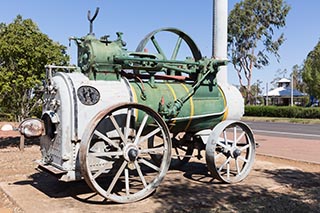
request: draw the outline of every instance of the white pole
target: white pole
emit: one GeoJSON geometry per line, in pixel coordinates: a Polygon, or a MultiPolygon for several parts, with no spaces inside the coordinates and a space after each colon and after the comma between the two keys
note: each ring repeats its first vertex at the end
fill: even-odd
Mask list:
{"type": "MultiPolygon", "coordinates": [[[[223,59],[227,59],[227,37],[228,15],[228,0],[213,0],[213,42],[212,55],[214,58],[223,59]]],[[[227,84],[227,66],[222,66],[219,71],[217,75],[217,82],[220,84],[227,84]]]]}
{"type": "Polygon", "coordinates": [[[266,106],[268,106],[268,97],[269,99],[268,94],[268,83],[266,83],[266,106]]]}
{"type": "Polygon", "coordinates": [[[293,106],[293,74],[292,72],[291,79],[291,106],[293,106]]]}

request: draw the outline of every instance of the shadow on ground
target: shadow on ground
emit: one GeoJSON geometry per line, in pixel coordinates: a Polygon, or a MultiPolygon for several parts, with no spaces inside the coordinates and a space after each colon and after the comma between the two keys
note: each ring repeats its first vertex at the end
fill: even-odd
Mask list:
{"type": "MultiPolygon", "coordinates": [[[[276,182],[275,187],[269,188],[259,184],[250,184],[254,181],[245,181],[236,185],[222,184],[213,179],[208,173],[205,164],[199,163],[190,163],[178,170],[171,170],[165,179],[158,188],[156,192],[151,195],[150,199],[162,206],[154,211],[156,212],[259,212],[320,212],[319,200],[320,196],[320,173],[311,173],[293,169],[276,169],[270,170],[266,169],[254,170],[257,175],[262,175],[266,178],[276,182]]],[[[66,183],[59,181],[54,177],[44,172],[38,172],[30,176],[30,180],[16,182],[13,184],[22,185],[27,184],[32,186],[53,198],[61,198],[70,197],[82,202],[97,205],[115,205],[95,194],[87,185],[84,181],[66,183]]]]}
{"type": "MultiPolygon", "coordinates": [[[[0,137],[0,149],[8,147],[19,147],[20,141],[20,136],[13,137],[9,136],[11,137],[0,137]]],[[[34,145],[39,145],[40,143],[40,139],[38,138],[33,138],[29,139],[25,139],[25,146],[34,145]]]]}

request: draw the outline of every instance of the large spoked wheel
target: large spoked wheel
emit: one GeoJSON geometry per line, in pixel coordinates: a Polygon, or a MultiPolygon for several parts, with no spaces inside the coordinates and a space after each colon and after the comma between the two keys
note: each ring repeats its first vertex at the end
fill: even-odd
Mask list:
{"type": "Polygon", "coordinates": [[[255,143],[252,131],[247,125],[242,122],[238,121],[228,121],[228,120],[220,123],[213,129],[211,134],[206,145],[206,160],[208,169],[213,177],[225,183],[234,183],[239,182],[246,178],[250,171],[253,165],[255,156],[255,143]]]}
{"type": "Polygon", "coordinates": [[[82,139],[79,152],[81,172],[85,180],[90,187],[104,197],[110,200],[120,203],[127,203],[136,201],[144,198],[151,194],[157,187],[164,177],[170,165],[171,147],[171,142],[168,128],[162,118],[154,111],[150,108],[145,106],[133,103],[124,103],[112,107],[98,113],[90,123],[82,139]],[[148,148],[148,140],[156,135],[158,136],[156,148],[148,148]],[[152,153],[161,156],[161,161],[156,165],[151,158],[152,153]]]}
{"type": "MultiPolygon", "coordinates": [[[[166,60],[181,60],[185,61],[186,57],[190,57],[194,60],[197,61],[201,59],[202,55],[199,49],[193,40],[185,33],[178,29],[174,28],[163,28],[152,31],[147,36],[141,41],[136,49],[137,52],[142,52],[147,51],[153,53],[159,54],[166,60]]],[[[167,75],[178,75],[178,73],[171,72],[170,68],[165,69],[167,75]]]]}

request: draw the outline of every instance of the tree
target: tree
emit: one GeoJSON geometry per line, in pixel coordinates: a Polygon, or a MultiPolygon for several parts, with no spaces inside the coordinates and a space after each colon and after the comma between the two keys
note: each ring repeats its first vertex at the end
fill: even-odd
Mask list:
{"type": "Polygon", "coordinates": [[[285,26],[285,19],[290,9],[290,7],[282,0],[265,0],[261,1],[253,0],[244,0],[235,5],[234,9],[230,12],[228,20],[228,53],[232,63],[238,75],[240,84],[246,91],[246,102],[248,103],[252,102],[251,85],[253,68],[260,69],[269,64],[269,55],[274,55],[278,61],[280,57],[278,52],[279,48],[284,42],[284,34],[277,36],[275,35],[274,30],[285,26]]]}
{"type": "Polygon", "coordinates": [[[36,99],[32,94],[33,88],[37,85],[41,84],[41,80],[45,78],[45,65],[47,64],[66,65],[69,60],[69,56],[66,55],[66,47],[53,41],[46,35],[42,33],[34,22],[30,19],[23,19],[22,16],[18,15],[13,22],[7,25],[3,23],[0,24],[0,112],[8,113],[15,116],[15,120],[20,120],[31,115],[32,110],[36,107],[36,99]]]}
{"type": "Polygon", "coordinates": [[[308,54],[303,66],[302,75],[303,80],[307,86],[307,90],[310,95],[316,97],[314,98],[320,99],[320,40],[318,43],[312,51],[308,54]]]}
{"type": "Polygon", "coordinates": [[[306,85],[304,81],[303,80],[302,74],[303,70],[303,68],[297,64],[292,67],[292,74],[291,72],[290,76],[293,80],[293,88],[295,88],[300,91],[302,92],[306,92],[306,85]]]}

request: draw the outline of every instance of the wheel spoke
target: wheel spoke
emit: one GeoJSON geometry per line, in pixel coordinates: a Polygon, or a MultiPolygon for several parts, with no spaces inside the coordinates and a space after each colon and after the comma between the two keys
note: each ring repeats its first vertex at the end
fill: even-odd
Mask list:
{"type": "Polygon", "coordinates": [[[124,170],[125,176],[125,183],[126,195],[129,195],[130,192],[128,191],[130,191],[129,186],[129,171],[127,168],[124,170]]]}
{"type": "Polygon", "coordinates": [[[230,164],[228,161],[227,166],[227,179],[230,180],[230,164]]]}
{"type": "Polygon", "coordinates": [[[142,121],[138,131],[135,138],[134,144],[137,145],[138,145],[140,137],[146,123],[149,116],[147,115],[149,114],[145,114],[145,115],[142,121]]]}
{"type": "Polygon", "coordinates": [[[121,166],[116,174],[113,179],[107,191],[106,192],[107,195],[111,195],[110,194],[114,187],[120,176],[127,164],[126,160],[125,162],[124,160],[121,166]]]}
{"type": "Polygon", "coordinates": [[[217,141],[217,145],[219,145],[228,150],[229,148],[227,145],[222,143],[221,141],[217,141]]]}
{"type": "Polygon", "coordinates": [[[237,172],[238,176],[240,173],[239,163],[236,157],[235,159],[235,165],[237,172]]]}
{"type": "Polygon", "coordinates": [[[226,130],[224,130],[223,133],[223,134],[224,141],[226,145],[227,147],[228,142],[226,130]]]}
{"type": "Polygon", "coordinates": [[[228,164],[231,158],[232,157],[228,157],[226,161],[219,167],[218,171],[221,172],[221,171],[226,165],[227,164],[228,164]]]}
{"type": "Polygon", "coordinates": [[[114,156],[119,156],[123,155],[123,152],[121,151],[115,151],[113,152],[92,152],[88,153],[91,158],[91,156],[96,157],[108,157],[110,158],[114,156]]]}
{"type": "Polygon", "coordinates": [[[179,52],[182,40],[182,39],[183,38],[179,37],[176,43],[173,53],[171,57],[171,60],[175,60],[177,57],[178,52],[179,52]]]}
{"type": "Polygon", "coordinates": [[[233,140],[232,147],[235,147],[237,142],[237,129],[235,126],[233,129],[233,140]]]}
{"type": "Polygon", "coordinates": [[[140,154],[163,154],[166,149],[162,146],[161,147],[155,148],[149,148],[140,150],[140,154]]]}
{"type": "Polygon", "coordinates": [[[245,157],[239,156],[238,155],[238,159],[239,159],[245,162],[246,163],[250,162],[248,161],[250,160],[243,158],[245,157]]]}
{"type": "Polygon", "coordinates": [[[245,132],[240,133],[242,134],[237,138],[237,143],[242,139],[245,134],[245,132]]]}
{"type": "Polygon", "coordinates": [[[128,141],[128,138],[130,127],[131,114],[132,110],[128,108],[126,122],[125,130],[125,134],[124,138],[125,138],[124,142],[126,145],[127,139],[128,141]]]}
{"type": "Polygon", "coordinates": [[[104,171],[109,170],[110,170],[110,165],[105,165],[101,168],[95,173],[94,174],[92,178],[95,179],[103,173],[104,171]]]}
{"type": "Polygon", "coordinates": [[[240,148],[240,151],[242,151],[249,148],[250,146],[250,144],[248,144],[240,148]]]}
{"type": "Polygon", "coordinates": [[[146,186],[147,188],[147,184],[142,172],[140,167],[137,161],[134,161],[134,164],[139,175],[142,182],[145,188],[146,186]]]}
{"type": "Polygon", "coordinates": [[[164,53],[159,44],[153,35],[151,38],[151,40],[155,47],[158,53],[162,55],[164,58],[165,61],[167,59],[164,53]]]}
{"type": "Polygon", "coordinates": [[[152,131],[143,137],[141,137],[137,144],[137,145],[141,143],[143,141],[147,140],[155,135],[161,130],[159,126],[158,128],[152,131]]]}
{"type": "Polygon", "coordinates": [[[112,146],[116,148],[120,149],[117,143],[114,142],[105,135],[100,132],[97,130],[95,130],[94,133],[96,135],[105,141],[112,146]]]}
{"type": "Polygon", "coordinates": [[[116,129],[116,130],[124,143],[126,143],[125,137],[124,136],[117,122],[112,114],[111,113],[110,118],[113,124],[116,129]]]}
{"type": "Polygon", "coordinates": [[[160,171],[160,168],[155,165],[144,159],[141,159],[137,160],[141,163],[142,163],[147,166],[155,170],[156,171],[160,171]]]}

